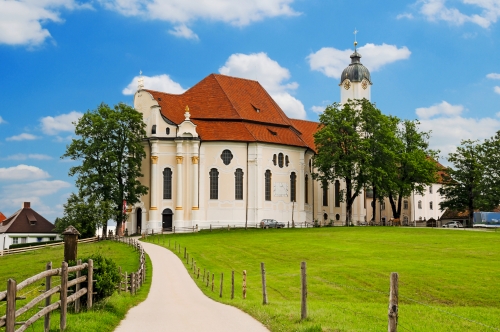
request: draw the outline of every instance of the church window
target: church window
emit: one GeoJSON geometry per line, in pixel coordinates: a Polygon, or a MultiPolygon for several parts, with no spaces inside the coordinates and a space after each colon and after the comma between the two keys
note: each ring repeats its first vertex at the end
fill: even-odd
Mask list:
{"type": "Polygon", "coordinates": [[[234,174],[235,174],[235,200],[243,200],[243,173],[242,169],[238,168],[234,174]]]}
{"type": "Polygon", "coordinates": [[[312,159],[310,159],[309,162],[309,171],[311,174],[312,170],[312,159]]]}
{"type": "Polygon", "coordinates": [[[209,173],[210,177],[210,199],[218,199],[218,177],[219,173],[217,169],[216,168],[212,168],[209,173]]]}
{"type": "Polygon", "coordinates": [[[288,167],[289,163],[289,158],[286,154],[285,159],[285,166],[288,167]]]}
{"type": "Polygon", "coordinates": [[[271,201],[271,179],[272,175],[270,170],[266,170],[265,175],[265,200],[267,201],[271,201]]]}
{"type": "Polygon", "coordinates": [[[290,185],[291,191],[290,189],[291,195],[290,195],[292,203],[293,202],[296,202],[296,173],[294,172],[292,172],[290,176],[290,185]]]}
{"type": "Polygon", "coordinates": [[[323,206],[328,206],[328,184],[325,180],[322,184],[323,196],[323,206]]]}
{"type": "Polygon", "coordinates": [[[418,201],[418,209],[422,209],[422,201],[418,201]]]}
{"type": "Polygon", "coordinates": [[[231,151],[226,149],[226,150],[223,151],[221,155],[221,159],[222,159],[224,164],[228,166],[233,158],[233,156],[231,152],[231,151]]]}
{"type": "Polygon", "coordinates": [[[381,205],[381,210],[385,210],[386,206],[385,202],[382,202],[381,205]]]}
{"type": "Polygon", "coordinates": [[[170,133],[170,128],[166,128],[166,135],[169,135],[170,133]]]}
{"type": "Polygon", "coordinates": [[[429,193],[432,194],[433,193],[433,189],[432,186],[433,185],[429,186],[429,193]]]}
{"type": "Polygon", "coordinates": [[[340,219],[340,214],[336,214],[336,216],[335,217],[338,222],[340,219]]]}
{"type": "Polygon", "coordinates": [[[408,208],[408,200],[404,200],[403,205],[405,210],[409,209],[408,208]]]}
{"type": "Polygon", "coordinates": [[[273,156],[273,163],[275,167],[277,164],[277,156],[275,153],[273,156]]]}
{"type": "Polygon", "coordinates": [[[284,162],[284,157],[283,153],[279,153],[278,156],[278,166],[281,168],[283,168],[284,162]]]}
{"type": "Polygon", "coordinates": [[[340,207],[340,184],[339,180],[336,180],[335,183],[335,207],[340,207]]]}
{"type": "Polygon", "coordinates": [[[405,216],[404,215],[403,220],[404,225],[408,225],[408,220],[409,222],[408,217],[409,216],[405,216]]]}
{"type": "Polygon", "coordinates": [[[152,134],[156,134],[156,125],[153,125],[152,128],[152,134]]]}
{"type": "Polygon", "coordinates": [[[172,172],[170,168],[165,168],[163,172],[163,199],[172,199],[172,172]]]}
{"type": "Polygon", "coordinates": [[[307,173],[305,176],[305,184],[304,188],[305,192],[305,203],[308,204],[308,183],[309,181],[307,173]]]}
{"type": "Polygon", "coordinates": [[[430,210],[433,210],[433,203],[432,200],[429,204],[430,210]]]}

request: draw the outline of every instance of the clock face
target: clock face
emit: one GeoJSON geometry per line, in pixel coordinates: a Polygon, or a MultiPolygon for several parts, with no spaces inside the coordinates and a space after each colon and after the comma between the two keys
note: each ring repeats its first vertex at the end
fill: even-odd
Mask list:
{"type": "Polygon", "coordinates": [[[365,89],[367,89],[368,85],[368,82],[365,80],[363,80],[362,84],[362,88],[365,89]]]}
{"type": "Polygon", "coordinates": [[[349,89],[351,85],[352,84],[348,81],[347,80],[344,84],[344,88],[347,90],[349,90],[349,89]]]}

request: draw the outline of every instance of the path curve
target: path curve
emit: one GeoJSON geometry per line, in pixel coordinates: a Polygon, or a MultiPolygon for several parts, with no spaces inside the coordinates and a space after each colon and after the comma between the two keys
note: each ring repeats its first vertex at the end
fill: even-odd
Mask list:
{"type": "Polygon", "coordinates": [[[119,332],[146,331],[180,331],[184,332],[212,331],[225,332],[244,331],[252,332],[269,331],[266,327],[249,315],[234,307],[217,302],[205,296],[192,279],[180,259],[168,249],[153,244],[141,242],[152,262],[153,268],[153,276],[151,288],[146,300],[130,310],[115,331],[119,332]]]}

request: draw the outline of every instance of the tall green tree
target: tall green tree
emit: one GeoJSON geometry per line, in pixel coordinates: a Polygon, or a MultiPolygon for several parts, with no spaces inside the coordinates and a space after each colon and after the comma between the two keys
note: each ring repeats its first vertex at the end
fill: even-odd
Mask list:
{"type": "Polygon", "coordinates": [[[495,147],[500,147],[498,140],[499,133],[497,136],[481,144],[477,141],[467,140],[463,140],[455,152],[449,154],[448,161],[452,166],[447,169],[444,183],[438,192],[445,198],[440,204],[441,210],[448,209],[464,212],[467,211],[469,215],[467,222],[467,227],[472,227],[473,221],[473,214],[476,209],[488,211],[498,206],[499,202],[498,189],[498,176],[499,168],[493,164],[498,163],[498,159],[491,161],[498,155],[498,151],[495,151],[495,147]]]}
{"type": "Polygon", "coordinates": [[[422,194],[428,186],[437,181],[438,172],[437,155],[437,151],[430,150],[429,143],[430,133],[419,131],[419,121],[403,120],[398,126],[396,133],[396,139],[392,147],[395,158],[393,164],[395,168],[391,175],[383,183],[381,190],[384,196],[388,197],[389,199],[394,218],[400,218],[401,214],[402,202],[403,197],[408,197],[414,192],[422,194]]]}
{"type": "MultiPolygon", "coordinates": [[[[124,103],[120,103],[111,108],[103,102],[96,110],[88,111],[76,122],[75,133],[78,137],[67,147],[64,157],[79,161],[80,165],[70,168],[69,176],[77,176],[76,185],[79,191],[79,196],[87,201],[96,202],[110,202],[109,207],[117,224],[116,230],[117,234],[122,234],[122,224],[126,218],[124,202],[131,205],[139,202],[141,196],[147,194],[148,188],[140,184],[138,178],[143,176],[141,172],[141,164],[146,155],[141,141],[146,134],[142,114],[124,103]]],[[[103,228],[103,234],[107,233],[107,223],[103,228]]],[[[99,205],[100,208],[105,208],[109,204],[99,205]]]]}

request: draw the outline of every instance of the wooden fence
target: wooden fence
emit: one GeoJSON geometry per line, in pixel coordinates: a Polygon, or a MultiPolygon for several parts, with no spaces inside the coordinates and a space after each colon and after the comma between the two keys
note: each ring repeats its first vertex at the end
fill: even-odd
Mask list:
{"type": "MultiPolygon", "coordinates": [[[[41,249],[55,246],[59,246],[64,244],[64,242],[59,242],[61,243],[54,243],[28,247],[23,248],[9,249],[0,250],[0,256],[6,255],[13,254],[28,252],[41,249]]],[[[92,237],[94,238],[90,238],[78,240],[78,243],[91,243],[99,241],[99,237],[92,237]]]]}
{"type": "Polygon", "coordinates": [[[113,236],[109,239],[119,242],[121,242],[133,247],[134,249],[140,253],[140,258],[139,267],[137,271],[129,273],[127,272],[122,273],[121,266],[120,269],[120,274],[121,280],[116,287],[119,292],[124,291],[129,291],[133,296],[140,289],[145,281],[146,275],[146,269],[145,252],[140,242],[134,239],[126,237],[113,236]]]}

